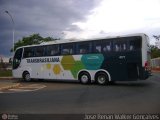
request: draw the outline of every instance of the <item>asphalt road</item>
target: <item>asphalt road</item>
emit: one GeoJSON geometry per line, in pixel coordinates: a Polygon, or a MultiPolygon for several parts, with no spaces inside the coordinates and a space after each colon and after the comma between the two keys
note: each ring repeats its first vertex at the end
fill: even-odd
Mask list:
{"type": "Polygon", "coordinates": [[[155,74],[147,80],[143,81],[123,82],[118,82],[113,85],[102,86],[94,84],[88,85],[81,85],[80,83],[60,82],[32,82],[28,83],[24,82],[19,82],[23,85],[31,85],[36,84],[46,86],[42,89],[39,89],[35,91],[6,93],[0,94],[0,113],[8,113],[39,114],[43,113],[44,114],[54,114],[58,113],[69,114],[73,113],[77,114],[90,113],[102,113],[106,114],[113,113],[124,113],[128,114],[137,113],[141,114],[142,113],[160,113],[160,73],[155,74]]]}

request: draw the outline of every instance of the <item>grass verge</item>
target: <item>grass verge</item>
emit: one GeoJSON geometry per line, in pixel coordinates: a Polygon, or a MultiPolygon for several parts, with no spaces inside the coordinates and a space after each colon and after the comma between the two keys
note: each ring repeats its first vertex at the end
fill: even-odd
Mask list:
{"type": "Polygon", "coordinates": [[[12,75],[12,70],[0,70],[0,77],[11,77],[12,75]]]}

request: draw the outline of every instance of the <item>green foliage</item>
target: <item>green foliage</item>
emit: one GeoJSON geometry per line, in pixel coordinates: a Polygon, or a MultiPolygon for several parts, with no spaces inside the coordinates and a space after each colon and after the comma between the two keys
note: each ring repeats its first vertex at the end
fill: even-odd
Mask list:
{"type": "Polygon", "coordinates": [[[12,76],[12,70],[0,70],[0,77],[7,77],[12,76]]]}
{"type": "Polygon", "coordinates": [[[4,66],[3,60],[4,59],[0,58],[0,68],[3,68],[4,66]]]}
{"type": "Polygon", "coordinates": [[[150,46],[151,50],[151,58],[155,58],[160,57],[160,49],[157,47],[153,45],[150,46]]]}
{"type": "MultiPolygon", "coordinates": [[[[16,42],[14,46],[14,50],[15,50],[19,47],[29,45],[39,44],[43,42],[47,42],[55,40],[59,40],[60,39],[50,37],[46,37],[46,38],[43,37],[38,34],[34,34],[27,37],[23,37],[20,41],[19,39],[18,42],[16,42]]],[[[9,51],[13,52],[13,48],[9,51]]]]}

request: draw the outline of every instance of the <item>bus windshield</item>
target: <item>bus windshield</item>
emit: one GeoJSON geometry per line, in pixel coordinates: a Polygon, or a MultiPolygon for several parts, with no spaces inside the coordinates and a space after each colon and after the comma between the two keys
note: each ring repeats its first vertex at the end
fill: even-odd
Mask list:
{"type": "Polygon", "coordinates": [[[13,66],[12,64],[13,69],[14,69],[18,68],[21,62],[22,54],[23,49],[21,48],[19,49],[15,52],[15,54],[13,60],[13,66]]]}

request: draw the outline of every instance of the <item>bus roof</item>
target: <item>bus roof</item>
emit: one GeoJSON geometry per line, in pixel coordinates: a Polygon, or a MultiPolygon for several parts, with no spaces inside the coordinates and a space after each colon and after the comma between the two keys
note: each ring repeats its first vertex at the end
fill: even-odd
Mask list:
{"type": "Polygon", "coordinates": [[[116,36],[112,36],[102,37],[87,39],[64,39],[56,40],[48,42],[43,42],[40,44],[30,45],[24,46],[17,48],[17,49],[25,47],[31,47],[38,46],[49,45],[56,44],[71,43],[85,41],[90,41],[94,40],[92,41],[97,40],[108,39],[119,38],[123,37],[136,36],[148,36],[146,34],[142,33],[134,33],[136,34],[131,34],[116,36]]]}

